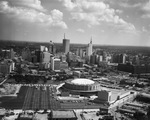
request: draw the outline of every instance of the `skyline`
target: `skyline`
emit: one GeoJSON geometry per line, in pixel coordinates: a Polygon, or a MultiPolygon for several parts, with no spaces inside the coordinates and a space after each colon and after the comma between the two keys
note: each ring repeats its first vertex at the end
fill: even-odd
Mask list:
{"type": "Polygon", "coordinates": [[[5,40],[21,40],[25,41],[46,42],[52,41],[58,43],[62,43],[64,33],[66,33],[66,39],[70,39],[70,43],[74,43],[89,44],[92,35],[92,40],[93,44],[106,45],[117,45],[140,46],[150,46],[150,1],[148,0],[95,0],[42,0],[1,0],[0,3],[0,39],[5,40]]]}

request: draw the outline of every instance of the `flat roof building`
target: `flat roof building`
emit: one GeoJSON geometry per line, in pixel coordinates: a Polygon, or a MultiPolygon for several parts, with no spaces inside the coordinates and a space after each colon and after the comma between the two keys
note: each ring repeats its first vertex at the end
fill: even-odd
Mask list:
{"type": "Polygon", "coordinates": [[[32,120],[33,119],[33,115],[32,115],[25,113],[21,113],[23,114],[19,114],[18,118],[15,120],[32,120]]]}
{"type": "Polygon", "coordinates": [[[72,110],[68,111],[51,111],[51,112],[49,116],[49,120],[77,120],[77,118],[76,113],[72,110]]]}

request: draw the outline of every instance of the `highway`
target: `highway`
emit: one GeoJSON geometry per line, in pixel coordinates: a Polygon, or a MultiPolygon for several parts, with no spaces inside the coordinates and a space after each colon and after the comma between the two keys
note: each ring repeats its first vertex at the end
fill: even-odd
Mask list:
{"type": "Polygon", "coordinates": [[[0,84],[1,86],[7,79],[7,77],[5,77],[5,78],[0,84]]]}

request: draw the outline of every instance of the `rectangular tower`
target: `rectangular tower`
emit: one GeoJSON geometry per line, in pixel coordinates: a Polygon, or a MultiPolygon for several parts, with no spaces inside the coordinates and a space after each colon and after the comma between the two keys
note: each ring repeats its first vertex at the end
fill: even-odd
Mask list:
{"type": "Polygon", "coordinates": [[[70,40],[69,39],[65,39],[64,37],[63,42],[63,51],[66,55],[70,50],[70,40]]]}
{"type": "Polygon", "coordinates": [[[55,71],[56,69],[56,71],[59,70],[60,70],[60,59],[59,59],[52,57],[51,60],[51,69],[55,71]]]}

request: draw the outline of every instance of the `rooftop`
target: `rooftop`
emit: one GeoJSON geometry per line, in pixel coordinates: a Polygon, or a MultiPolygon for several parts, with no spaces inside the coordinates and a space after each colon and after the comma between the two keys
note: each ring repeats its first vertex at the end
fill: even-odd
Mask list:
{"type": "Polygon", "coordinates": [[[83,118],[86,120],[91,120],[89,119],[93,120],[97,120],[101,117],[99,116],[98,115],[97,117],[96,112],[86,112],[88,113],[83,113],[83,118]]]}
{"type": "Polygon", "coordinates": [[[34,117],[35,119],[40,120],[47,120],[48,118],[48,114],[39,114],[37,113],[34,117]]]}
{"type": "Polygon", "coordinates": [[[73,111],[52,111],[52,117],[55,118],[76,118],[75,112],[73,111]]]}
{"type": "Polygon", "coordinates": [[[21,118],[32,118],[33,116],[34,115],[30,115],[26,113],[25,114],[21,114],[20,117],[21,118]]]}
{"type": "Polygon", "coordinates": [[[87,79],[83,79],[79,78],[77,79],[75,79],[71,81],[72,83],[82,85],[88,85],[96,83],[95,82],[91,80],[87,79]]]}
{"type": "Polygon", "coordinates": [[[114,101],[118,99],[116,98],[120,95],[124,95],[128,93],[129,92],[131,91],[129,90],[121,90],[113,89],[109,89],[112,93],[112,94],[111,98],[112,96],[111,101],[114,101]]]}

